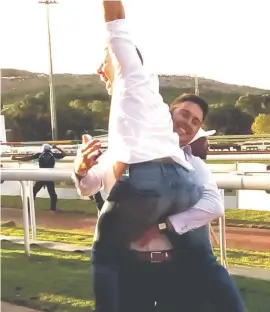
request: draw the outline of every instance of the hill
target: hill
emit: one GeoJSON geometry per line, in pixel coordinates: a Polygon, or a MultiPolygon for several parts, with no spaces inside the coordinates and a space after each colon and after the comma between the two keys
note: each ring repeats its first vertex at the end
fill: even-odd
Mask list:
{"type": "MultiPolygon", "coordinates": [[[[48,90],[48,75],[41,73],[35,73],[23,70],[11,69],[2,69],[1,81],[2,87],[2,104],[6,104],[17,100],[21,100],[26,95],[34,95],[42,91],[48,90]]],[[[224,102],[230,104],[234,104],[239,97],[246,94],[261,94],[270,93],[270,90],[265,90],[251,87],[228,84],[213,80],[203,78],[199,78],[199,82],[200,94],[211,103],[217,103],[224,102]]],[[[81,91],[86,94],[89,92],[92,94],[101,95],[102,97],[106,97],[106,92],[103,84],[99,79],[97,75],[54,74],[54,80],[57,93],[64,94],[66,92],[70,93],[72,90],[81,91]]],[[[194,78],[189,76],[168,76],[160,75],[160,90],[165,99],[168,104],[177,96],[184,92],[194,92],[194,78]]]]}

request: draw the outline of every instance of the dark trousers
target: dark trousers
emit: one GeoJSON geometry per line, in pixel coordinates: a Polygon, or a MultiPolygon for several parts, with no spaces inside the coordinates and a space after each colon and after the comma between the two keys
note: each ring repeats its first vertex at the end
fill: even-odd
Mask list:
{"type": "Polygon", "coordinates": [[[152,161],[148,162],[129,165],[129,177],[122,177],[115,185],[111,191],[107,200],[102,208],[97,224],[97,230],[99,243],[107,244],[109,241],[118,245],[127,244],[140,238],[144,232],[170,214],[185,211],[197,203],[201,196],[202,188],[196,184],[194,171],[189,171],[180,165],[172,161],[167,162],[152,161]]]}
{"type": "Polygon", "coordinates": [[[55,189],[55,183],[52,181],[38,181],[34,184],[33,188],[33,192],[34,198],[35,199],[37,194],[41,189],[42,187],[46,187],[48,191],[50,198],[50,207],[51,211],[56,211],[57,197],[57,195],[55,189]]]}
{"type": "Polygon", "coordinates": [[[217,262],[215,256],[210,252],[206,254],[189,250],[184,250],[175,254],[172,261],[164,263],[150,263],[137,260],[132,257],[132,252],[124,252],[118,255],[119,262],[113,265],[104,263],[99,263],[94,256],[93,261],[94,289],[96,304],[96,312],[138,312],[199,312],[246,312],[245,307],[237,287],[226,269],[217,262]]]}
{"type": "Polygon", "coordinates": [[[101,211],[102,208],[104,204],[104,201],[100,192],[96,193],[95,195],[88,197],[91,199],[89,200],[93,200],[95,201],[98,212],[101,211]]]}

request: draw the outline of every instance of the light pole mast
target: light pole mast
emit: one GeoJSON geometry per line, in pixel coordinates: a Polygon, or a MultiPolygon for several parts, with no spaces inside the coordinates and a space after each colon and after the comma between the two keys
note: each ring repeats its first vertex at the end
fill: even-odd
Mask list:
{"type": "Polygon", "coordinates": [[[47,25],[48,42],[49,58],[49,77],[50,97],[50,104],[51,120],[52,140],[55,141],[57,140],[57,119],[56,112],[55,97],[54,86],[53,65],[52,56],[51,41],[50,24],[49,5],[51,4],[55,4],[58,2],[54,0],[40,0],[39,3],[44,4],[46,5],[47,25]]]}
{"type": "Polygon", "coordinates": [[[198,77],[199,76],[195,75],[195,95],[199,96],[199,82],[198,77]]]}

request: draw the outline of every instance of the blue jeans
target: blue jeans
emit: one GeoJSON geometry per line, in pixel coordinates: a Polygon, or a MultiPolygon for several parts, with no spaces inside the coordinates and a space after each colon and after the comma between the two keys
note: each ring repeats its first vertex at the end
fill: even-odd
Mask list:
{"type": "Polygon", "coordinates": [[[180,236],[183,241],[179,242],[177,250],[174,250],[174,256],[171,262],[163,263],[151,263],[139,261],[131,257],[132,252],[127,250],[119,251],[117,261],[109,263],[99,262],[99,258],[93,256],[94,285],[96,304],[96,312],[153,312],[237,312],[245,312],[245,306],[238,289],[233,280],[225,268],[218,263],[212,252],[208,234],[208,229],[206,226],[180,236]]]}
{"type": "MultiPolygon", "coordinates": [[[[214,254],[213,254],[209,238],[209,231],[208,226],[204,226],[192,231],[188,232],[182,235],[178,235],[175,233],[169,233],[168,236],[175,249],[177,262],[177,268],[175,273],[170,276],[171,280],[171,284],[164,289],[165,299],[161,300],[160,307],[157,311],[160,312],[166,311],[165,309],[166,305],[177,301],[181,294],[174,290],[174,286],[180,283],[186,284],[189,289],[190,293],[188,298],[194,297],[194,301],[186,302],[186,309],[182,311],[196,312],[194,311],[209,312],[245,312],[246,309],[238,288],[233,279],[225,268],[218,263],[214,254]]],[[[189,290],[184,288],[184,291],[189,290]]]]}
{"type": "Polygon", "coordinates": [[[116,245],[129,243],[136,240],[141,237],[146,230],[171,214],[185,211],[196,204],[200,198],[203,190],[202,187],[197,185],[195,179],[195,171],[189,171],[180,165],[172,161],[165,162],[159,161],[152,161],[148,162],[129,165],[129,177],[123,177],[116,183],[111,192],[101,211],[97,225],[99,243],[108,246],[108,242],[113,243],[116,245]]]}
{"type": "Polygon", "coordinates": [[[95,312],[118,312],[119,290],[118,273],[116,269],[111,267],[107,265],[93,264],[93,287],[95,299],[95,312]]]}

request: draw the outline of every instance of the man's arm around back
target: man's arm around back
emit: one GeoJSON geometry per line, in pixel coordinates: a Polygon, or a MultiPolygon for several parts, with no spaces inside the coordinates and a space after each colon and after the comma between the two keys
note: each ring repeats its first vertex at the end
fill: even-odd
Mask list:
{"type": "Polygon", "coordinates": [[[203,181],[202,182],[204,188],[202,196],[195,206],[184,212],[173,215],[168,217],[168,223],[171,224],[175,232],[179,234],[183,234],[187,232],[208,224],[215,219],[219,217],[224,216],[224,204],[222,200],[221,195],[213,176],[206,164],[199,158],[192,156],[192,164],[197,172],[198,176],[201,176],[203,181]]]}

